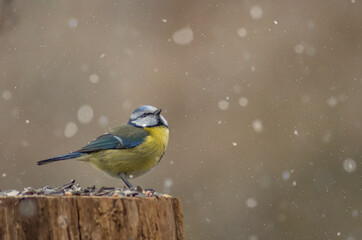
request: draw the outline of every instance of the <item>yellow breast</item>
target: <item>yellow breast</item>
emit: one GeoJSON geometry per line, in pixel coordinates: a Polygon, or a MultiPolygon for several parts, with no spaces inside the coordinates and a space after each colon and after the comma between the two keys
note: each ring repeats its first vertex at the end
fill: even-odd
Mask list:
{"type": "Polygon", "coordinates": [[[143,128],[150,133],[150,135],[146,137],[146,139],[144,143],[139,146],[141,146],[147,147],[149,151],[153,151],[158,154],[155,155],[162,155],[166,149],[168,144],[169,136],[169,129],[163,126],[159,126],[157,127],[147,128],[143,128]]]}
{"type": "Polygon", "coordinates": [[[92,155],[88,158],[83,160],[92,162],[96,166],[111,175],[116,176],[120,173],[135,177],[142,175],[157,165],[167,148],[169,136],[169,129],[163,126],[157,126],[159,127],[143,128],[150,133],[149,134],[143,143],[135,147],[130,149],[108,150],[101,151],[92,155]]]}

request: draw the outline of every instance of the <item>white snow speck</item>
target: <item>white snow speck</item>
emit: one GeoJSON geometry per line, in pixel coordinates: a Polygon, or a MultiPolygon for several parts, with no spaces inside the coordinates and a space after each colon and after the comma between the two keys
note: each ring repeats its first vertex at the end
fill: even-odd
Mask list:
{"type": "Polygon", "coordinates": [[[310,20],[307,22],[307,26],[309,30],[310,28],[310,30],[314,28],[314,22],[310,20]]]}
{"type": "Polygon", "coordinates": [[[9,90],[5,90],[2,92],[2,96],[4,100],[10,100],[12,98],[12,94],[9,90]]]}
{"type": "Polygon", "coordinates": [[[2,177],[6,177],[8,175],[6,173],[2,173],[2,177]]]}
{"type": "Polygon", "coordinates": [[[288,180],[290,177],[290,172],[289,171],[285,171],[282,173],[282,177],[284,180],[288,180]]]}
{"type": "Polygon", "coordinates": [[[106,55],[107,54],[103,53],[100,55],[100,59],[104,58],[106,55]]]}
{"type": "Polygon", "coordinates": [[[294,130],[293,134],[297,136],[299,135],[297,134],[299,134],[297,130],[294,130]]]}
{"type": "Polygon", "coordinates": [[[93,117],[93,110],[91,106],[87,105],[84,105],[80,107],[77,114],[78,119],[81,123],[86,124],[92,121],[93,117]]]}
{"type": "Polygon", "coordinates": [[[258,120],[254,120],[252,124],[252,126],[255,132],[260,133],[263,131],[263,126],[262,121],[257,119],[258,120]]]}
{"type": "Polygon", "coordinates": [[[239,28],[237,31],[238,36],[242,38],[246,37],[247,35],[247,30],[244,28],[239,28]]]}
{"type": "Polygon", "coordinates": [[[91,83],[95,84],[99,82],[99,76],[97,74],[94,74],[90,75],[89,79],[91,83]]]}
{"type": "Polygon", "coordinates": [[[297,44],[294,48],[295,52],[298,54],[302,54],[304,51],[304,46],[301,44],[297,44]]]}
{"type": "Polygon", "coordinates": [[[28,124],[30,123],[30,120],[26,119],[28,120],[25,120],[25,123],[28,124]]]}
{"type": "Polygon", "coordinates": [[[356,209],[352,210],[352,214],[351,212],[352,217],[357,217],[359,215],[359,211],[356,209]]]}
{"type": "Polygon", "coordinates": [[[278,21],[276,20],[274,20],[274,24],[277,25],[278,23],[278,21]]]}
{"type": "Polygon", "coordinates": [[[246,200],[246,204],[249,208],[253,208],[257,206],[258,205],[257,201],[253,198],[249,198],[246,200]]]}
{"type": "Polygon", "coordinates": [[[25,140],[22,141],[22,146],[25,147],[27,147],[29,145],[27,141],[25,140]]]}
{"type": "Polygon", "coordinates": [[[78,128],[76,124],[72,122],[71,122],[67,123],[67,124],[64,131],[64,135],[69,138],[73,137],[77,132],[78,130],[78,128]]]}
{"type": "Polygon", "coordinates": [[[98,126],[103,127],[109,126],[108,125],[109,122],[107,117],[103,115],[101,116],[100,117],[98,121],[98,126]]]}
{"type": "Polygon", "coordinates": [[[241,97],[239,100],[239,105],[242,107],[246,107],[248,104],[248,99],[245,97],[241,97]]]}
{"type": "Polygon", "coordinates": [[[351,159],[352,158],[349,158],[345,159],[343,163],[343,167],[346,172],[351,173],[355,171],[356,169],[356,164],[355,160],[351,159]]]}
{"type": "Polygon", "coordinates": [[[258,239],[257,235],[250,235],[248,238],[248,240],[258,240],[259,238],[258,239]]]}
{"type": "Polygon", "coordinates": [[[250,10],[250,14],[253,19],[257,20],[261,19],[263,15],[263,11],[260,6],[256,5],[255,5],[253,6],[252,6],[250,10]]]}
{"type": "Polygon", "coordinates": [[[167,19],[162,19],[162,22],[165,23],[167,22],[167,19]]]}
{"type": "Polygon", "coordinates": [[[226,100],[220,100],[218,103],[218,107],[222,110],[227,110],[229,107],[229,102],[226,100]]]}
{"type": "Polygon", "coordinates": [[[70,28],[75,29],[78,25],[78,19],[72,17],[72,18],[69,19],[68,23],[70,28]]]}
{"type": "Polygon", "coordinates": [[[293,181],[292,184],[294,186],[296,186],[296,181],[293,181]]]}
{"type": "Polygon", "coordinates": [[[329,107],[335,107],[337,104],[338,103],[337,98],[336,98],[332,96],[331,97],[327,99],[327,103],[329,107]]]}
{"type": "Polygon", "coordinates": [[[26,198],[22,201],[20,202],[19,207],[19,211],[22,216],[29,218],[35,215],[37,211],[37,205],[35,201],[32,199],[30,198],[26,199],[26,198]]]}
{"type": "Polygon", "coordinates": [[[237,143],[235,142],[232,143],[233,146],[237,146],[237,143]]]}
{"type": "Polygon", "coordinates": [[[189,45],[193,40],[193,32],[191,28],[189,27],[185,27],[173,33],[173,34],[172,38],[175,43],[181,45],[189,45]]]}
{"type": "Polygon", "coordinates": [[[166,178],[164,182],[164,192],[166,193],[170,193],[170,190],[173,184],[173,180],[170,178],[166,178]]]}

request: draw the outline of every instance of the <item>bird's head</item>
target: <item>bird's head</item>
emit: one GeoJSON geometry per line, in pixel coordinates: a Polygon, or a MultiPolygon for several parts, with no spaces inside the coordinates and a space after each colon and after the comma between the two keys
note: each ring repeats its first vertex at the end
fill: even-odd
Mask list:
{"type": "Polygon", "coordinates": [[[161,114],[161,109],[156,109],[158,108],[149,105],[145,105],[137,108],[131,115],[128,124],[138,127],[147,127],[164,126],[168,128],[168,124],[166,120],[161,114]]]}

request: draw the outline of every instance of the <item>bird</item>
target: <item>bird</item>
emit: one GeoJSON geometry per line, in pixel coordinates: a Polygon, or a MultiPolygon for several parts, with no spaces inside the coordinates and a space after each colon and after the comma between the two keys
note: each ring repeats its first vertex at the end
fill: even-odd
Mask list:
{"type": "Polygon", "coordinates": [[[120,178],[130,190],[135,187],[128,180],[145,174],[159,163],[165,152],[168,144],[169,136],[169,130],[167,121],[161,114],[162,110],[150,105],[144,105],[137,108],[131,115],[127,124],[113,128],[108,132],[91,141],[87,145],[76,151],[63,155],[43,160],[37,162],[37,165],[42,165],[58,161],[69,160],[77,160],[91,163],[111,176],[120,178]]]}

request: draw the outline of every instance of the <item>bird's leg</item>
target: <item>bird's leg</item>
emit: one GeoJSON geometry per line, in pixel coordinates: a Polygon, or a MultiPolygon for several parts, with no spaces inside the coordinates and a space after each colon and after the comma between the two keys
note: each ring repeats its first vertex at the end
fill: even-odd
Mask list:
{"type": "Polygon", "coordinates": [[[124,173],[120,173],[118,174],[119,176],[129,189],[131,189],[135,187],[129,182],[124,173]]]}

